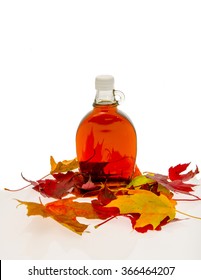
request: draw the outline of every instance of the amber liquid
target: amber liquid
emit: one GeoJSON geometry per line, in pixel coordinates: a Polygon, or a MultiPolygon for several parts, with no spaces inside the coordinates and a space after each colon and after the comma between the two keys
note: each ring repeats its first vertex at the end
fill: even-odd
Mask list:
{"type": "Polygon", "coordinates": [[[116,103],[111,105],[95,105],[94,109],[86,115],[79,125],[76,136],[76,144],[77,156],[81,172],[87,176],[91,176],[92,181],[98,183],[102,182],[111,185],[115,185],[116,182],[124,184],[128,183],[132,178],[134,172],[136,159],[137,147],[136,131],[130,120],[121,112],[117,108],[116,103]]]}

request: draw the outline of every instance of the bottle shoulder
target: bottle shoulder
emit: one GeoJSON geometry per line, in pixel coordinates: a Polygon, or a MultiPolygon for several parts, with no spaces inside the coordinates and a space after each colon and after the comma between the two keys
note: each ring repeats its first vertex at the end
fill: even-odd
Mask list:
{"type": "Polygon", "coordinates": [[[122,116],[122,118],[123,118],[129,122],[133,125],[131,118],[124,112],[120,110],[118,110],[118,114],[122,116]]]}
{"type": "Polygon", "coordinates": [[[80,123],[80,125],[83,123],[91,123],[106,124],[104,125],[120,122],[133,126],[134,129],[134,126],[131,120],[128,115],[124,112],[118,109],[117,106],[115,106],[109,107],[111,106],[107,107],[97,108],[96,107],[87,113],[86,114],[83,118],[80,123]]]}

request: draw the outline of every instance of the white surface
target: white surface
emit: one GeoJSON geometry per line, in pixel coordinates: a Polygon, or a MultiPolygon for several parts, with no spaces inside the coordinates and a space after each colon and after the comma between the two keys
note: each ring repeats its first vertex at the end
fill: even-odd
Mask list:
{"type": "MultiPolygon", "coordinates": [[[[120,109],[129,115],[135,126],[138,136],[138,165],[142,171],[151,171],[166,174],[169,166],[192,161],[201,168],[200,144],[201,140],[200,128],[201,112],[200,108],[201,78],[201,5],[200,1],[156,1],[112,0],[38,1],[20,1],[1,0],[0,5],[0,96],[0,188],[18,188],[25,185],[20,176],[21,171],[29,179],[36,180],[49,172],[49,156],[53,155],[56,161],[73,158],[75,154],[75,133],[81,118],[90,110],[95,96],[94,79],[98,74],[110,74],[114,76],[116,88],[124,92],[126,98],[120,109]]],[[[126,221],[114,221],[89,235],[81,237],[72,234],[48,219],[44,221],[38,217],[28,219],[23,208],[15,209],[16,203],[9,198],[10,194],[1,192],[0,226],[1,258],[98,258],[102,257],[115,258],[150,258],[157,257],[200,258],[199,238],[200,234],[200,222],[196,220],[185,221],[166,226],[162,232],[152,232],[142,235],[130,232],[126,221]],[[6,227],[5,223],[6,216],[10,222],[6,227]],[[42,249],[36,250],[37,244],[42,249]]],[[[189,209],[196,212],[201,212],[194,203],[189,209]]]]}
{"type": "MultiPolygon", "coordinates": [[[[1,191],[0,194],[0,221],[1,225],[0,240],[0,259],[103,259],[157,259],[177,259],[181,260],[186,259],[201,259],[201,245],[200,241],[201,229],[201,221],[193,219],[186,219],[186,217],[178,214],[177,217],[185,220],[178,221],[164,226],[161,231],[150,231],[144,234],[138,233],[132,230],[130,222],[125,218],[122,217],[111,221],[95,230],[93,226],[101,222],[100,220],[93,221],[89,221],[90,227],[88,228],[91,233],[85,233],[81,236],[77,235],[49,218],[43,218],[39,216],[29,217],[25,216],[27,211],[25,206],[20,206],[16,209],[18,202],[12,199],[15,198],[28,201],[34,201],[38,202],[38,194],[32,190],[26,190],[13,194],[1,191]]],[[[177,209],[192,214],[201,216],[201,202],[186,202],[178,204],[177,209]]],[[[41,201],[45,202],[43,197],[41,201]]],[[[200,195],[201,191],[198,187],[200,195]]]]}

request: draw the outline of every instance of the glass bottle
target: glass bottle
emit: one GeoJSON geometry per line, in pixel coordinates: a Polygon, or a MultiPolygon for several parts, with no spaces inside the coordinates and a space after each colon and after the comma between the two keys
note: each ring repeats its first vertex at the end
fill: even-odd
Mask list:
{"type": "Polygon", "coordinates": [[[76,150],[80,171],[86,178],[90,178],[96,184],[106,183],[108,186],[125,185],[131,180],[135,170],[135,166],[137,149],[137,140],[135,128],[132,123],[125,114],[118,109],[118,104],[125,98],[122,92],[114,90],[114,80],[113,76],[107,75],[96,76],[95,82],[96,94],[93,106],[93,110],[88,113],[82,120],[78,127],[76,135],[76,150]]]}

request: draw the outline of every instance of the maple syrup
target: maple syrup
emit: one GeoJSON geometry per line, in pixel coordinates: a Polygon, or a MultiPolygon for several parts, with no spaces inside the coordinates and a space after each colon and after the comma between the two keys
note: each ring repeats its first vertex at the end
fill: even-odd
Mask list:
{"type": "Polygon", "coordinates": [[[78,127],[76,135],[76,148],[77,156],[81,173],[91,178],[93,182],[98,184],[103,183],[107,183],[107,185],[126,184],[131,180],[134,173],[135,167],[137,148],[137,140],[135,128],[132,123],[124,113],[118,110],[119,101],[117,99],[117,95],[122,100],[124,96],[121,92],[114,90],[114,78],[109,75],[103,75],[101,76],[97,76],[95,82],[97,93],[93,104],[94,108],[82,120],[78,127]]]}

